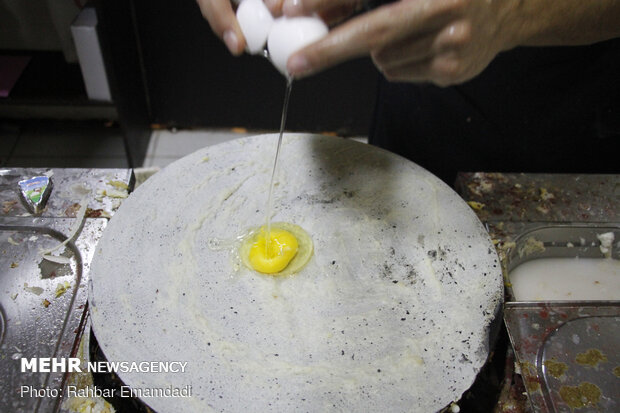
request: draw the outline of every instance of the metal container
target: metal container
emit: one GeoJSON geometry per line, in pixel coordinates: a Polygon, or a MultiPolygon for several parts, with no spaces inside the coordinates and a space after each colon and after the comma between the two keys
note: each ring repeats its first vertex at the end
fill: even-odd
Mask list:
{"type": "MultiPolygon", "coordinates": [[[[515,300],[510,275],[512,270],[527,261],[543,258],[605,258],[597,234],[612,232],[616,240],[620,238],[620,225],[605,223],[578,224],[529,223],[513,226],[512,232],[520,225],[521,230],[506,251],[505,269],[507,274],[506,285],[507,299],[503,316],[518,360],[532,407],[539,412],[557,412],[584,409],[579,411],[614,411],[619,408],[620,390],[618,383],[620,360],[618,349],[620,345],[620,301],[547,301],[521,302],[515,300]]],[[[616,243],[607,259],[620,259],[620,249],[616,243]]]]}

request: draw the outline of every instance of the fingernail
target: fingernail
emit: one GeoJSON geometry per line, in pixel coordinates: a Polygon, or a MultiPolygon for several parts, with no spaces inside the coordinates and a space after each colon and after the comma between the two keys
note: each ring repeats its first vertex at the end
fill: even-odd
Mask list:
{"type": "Polygon", "coordinates": [[[310,74],[311,68],[310,64],[306,57],[302,55],[295,55],[288,60],[287,69],[290,75],[295,78],[299,78],[304,76],[310,74]]]}
{"type": "Polygon", "coordinates": [[[301,0],[285,0],[282,7],[283,13],[287,16],[294,16],[303,14],[303,7],[301,3],[301,0]]]}
{"type": "Polygon", "coordinates": [[[228,30],[224,32],[223,36],[223,40],[230,52],[235,55],[239,54],[239,41],[237,36],[234,31],[230,30],[228,30]]]}

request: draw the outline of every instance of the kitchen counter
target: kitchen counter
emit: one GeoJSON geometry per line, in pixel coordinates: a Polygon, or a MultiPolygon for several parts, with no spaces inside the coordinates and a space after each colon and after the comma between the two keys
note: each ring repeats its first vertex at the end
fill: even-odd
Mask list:
{"type": "MultiPolygon", "coordinates": [[[[456,190],[475,211],[490,233],[499,252],[505,273],[517,260],[517,245],[521,234],[544,227],[574,225],[592,228],[617,229],[620,225],[620,175],[557,175],[535,174],[462,173],[457,177],[456,190]]],[[[18,248],[7,239],[16,233],[16,222],[29,228],[34,225],[48,227],[65,235],[72,226],[77,206],[86,195],[89,207],[87,213],[91,220],[112,215],[122,199],[107,196],[103,191],[116,188],[109,182],[120,181],[132,188],[133,176],[130,170],[61,170],[8,169],[0,171],[0,200],[2,204],[0,218],[5,220],[5,236],[2,240],[10,243],[7,248],[18,248]],[[39,217],[32,217],[19,200],[14,184],[20,178],[49,173],[54,182],[55,188],[47,207],[39,217]]],[[[542,378],[527,360],[520,360],[509,345],[506,357],[495,353],[496,363],[505,364],[505,377],[496,408],[497,412],[554,411],[545,407],[547,402],[539,389],[542,378]],[[524,396],[526,389],[531,393],[529,399],[524,396]]],[[[75,278],[76,261],[72,268],[77,285],[71,281],[76,293],[63,317],[72,320],[71,328],[61,330],[58,350],[51,348],[37,354],[43,356],[81,355],[84,359],[88,358],[88,340],[79,340],[85,326],[84,312],[86,296],[83,286],[88,276],[88,262],[92,249],[106,223],[102,223],[85,232],[88,240],[76,241],[76,255],[81,254],[86,257],[84,269],[79,277],[75,278]]],[[[0,343],[1,362],[16,364],[13,356],[27,357],[21,338],[11,341],[10,334],[4,334],[0,343]]],[[[60,409],[60,401],[37,399],[31,406],[13,405],[15,411],[56,411],[60,409]]],[[[34,296],[26,290],[3,290],[2,306],[17,305],[20,299],[34,296]],[[16,291],[18,296],[11,300],[16,291]]],[[[83,377],[50,377],[45,379],[53,386],[62,387],[68,381],[86,386],[83,377]]],[[[603,310],[600,305],[587,309],[593,313],[618,310],[618,302],[607,304],[603,310]]],[[[511,311],[532,311],[530,307],[524,309],[513,305],[511,290],[507,288],[507,308],[511,311]]],[[[38,313],[49,312],[50,308],[39,305],[43,297],[38,297],[29,306],[38,313]]],[[[52,297],[57,283],[43,280],[51,285],[44,287],[44,293],[52,297]]],[[[41,280],[40,271],[27,276],[33,286],[41,280]]],[[[8,331],[16,321],[7,316],[2,328],[8,331]]],[[[562,318],[547,304],[546,311],[551,310],[549,320],[562,318]]],[[[8,265],[16,261],[11,257],[2,272],[16,271],[8,265]]],[[[12,240],[21,243],[28,240],[30,233],[27,238],[15,236],[12,240]]],[[[9,383],[14,387],[23,383],[2,379],[3,383],[9,383]]],[[[614,259],[618,256],[618,247],[612,250],[614,259]]],[[[46,331],[39,323],[31,327],[46,331]]],[[[3,393],[9,394],[16,389],[3,389],[3,393]]],[[[38,269],[38,261],[33,263],[32,269],[38,269]]],[[[2,399],[6,406],[13,402],[2,399]]],[[[541,336],[539,342],[543,344],[545,337],[541,336]]]]}
{"type": "Polygon", "coordinates": [[[620,175],[521,174],[487,173],[459,173],[455,188],[475,211],[489,232],[499,252],[505,277],[506,299],[504,318],[512,344],[507,351],[504,385],[496,408],[496,412],[552,412],[580,408],[609,411],[618,408],[615,401],[620,397],[616,383],[618,362],[616,358],[620,312],[620,301],[562,301],[516,302],[508,274],[515,267],[526,261],[538,258],[556,257],[603,258],[620,259],[620,175]],[[583,359],[590,354],[599,354],[604,363],[584,364],[583,359]],[[603,245],[602,234],[606,234],[613,239],[607,248],[603,245]]]}
{"type": "Polygon", "coordinates": [[[67,377],[61,372],[38,373],[21,371],[21,360],[42,357],[66,358],[74,356],[84,327],[87,313],[87,288],[90,264],[97,243],[107,223],[107,218],[112,216],[133,185],[133,172],[126,169],[34,169],[12,168],[0,170],[0,329],[0,411],[29,412],[58,411],[61,399],[57,397],[33,397],[29,392],[23,393],[23,389],[45,389],[46,394],[55,394],[62,389],[67,377]],[[20,198],[17,182],[35,176],[48,176],[54,183],[47,204],[39,214],[32,214],[20,198]],[[51,254],[58,258],[58,262],[43,258],[41,250],[57,246],[64,241],[68,243],[51,254]],[[75,216],[85,202],[87,206],[85,219],[75,216]]]}

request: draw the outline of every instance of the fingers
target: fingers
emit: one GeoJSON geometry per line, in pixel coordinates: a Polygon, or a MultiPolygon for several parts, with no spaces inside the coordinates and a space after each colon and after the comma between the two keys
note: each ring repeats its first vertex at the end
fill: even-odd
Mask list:
{"type": "Polygon", "coordinates": [[[373,50],[400,40],[407,36],[415,35],[417,31],[423,29],[418,23],[423,19],[427,19],[425,9],[420,10],[416,7],[411,7],[412,2],[398,2],[377,9],[359,16],[332,29],[327,36],[296,53],[289,59],[287,69],[291,75],[298,78],[306,76],[355,57],[367,55],[373,50]],[[406,32],[401,28],[406,27],[406,32]]]}
{"type": "Polygon", "coordinates": [[[412,63],[430,59],[436,52],[436,35],[434,33],[425,35],[410,37],[394,43],[386,47],[375,50],[370,54],[376,66],[383,72],[391,68],[401,66],[412,63]]]}
{"type": "Polygon", "coordinates": [[[445,54],[421,61],[409,62],[400,65],[392,67],[383,71],[384,76],[390,81],[401,82],[431,82],[439,86],[447,86],[460,83],[466,79],[463,75],[461,68],[461,60],[453,54],[445,54]]]}
{"type": "Polygon", "coordinates": [[[354,5],[344,5],[342,6],[335,6],[325,10],[323,10],[318,13],[320,17],[327,25],[331,27],[347,18],[356,10],[354,5]]]}
{"type": "Polygon", "coordinates": [[[361,0],[284,0],[282,7],[283,13],[287,16],[296,16],[305,15],[313,13],[318,13],[333,8],[345,7],[348,9],[361,5],[361,0]]]}
{"type": "Polygon", "coordinates": [[[245,50],[245,40],[238,23],[231,4],[229,0],[197,0],[199,6],[204,17],[206,18],[215,34],[223,40],[230,52],[234,55],[240,55],[245,50]]]}
{"type": "Polygon", "coordinates": [[[466,49],[470,43],[471,31],[469,25],[458,22],[446,27],[437,34],[430,35],[414,40],[408,39],[372,53],[373,61],[389,81],[429,81],[441,86],[445,86],[458,83],[467,80],[477,73],[469,61],[466,49]]]}
{"type": "Polygon", "coordinates": [[[264,0],[264,2],[267,7],[270,11],[274,17],[278,17],[282,15],[282,9],[284,1],[285,0],[264,0]]]}
{"type": "Polygon", "coordinates": [[[471,29],[468,24],[461,22],[456,22],[440,30],[439,33],[434,32],[421,36],[409,37],[372,52],[372,58],[379,69],[384,70],[397,66],[401,66],[410,62],[423,60],[439,54],[450,52],[461,53],[463,49],[469,45],[471,40],[471,29]]]}

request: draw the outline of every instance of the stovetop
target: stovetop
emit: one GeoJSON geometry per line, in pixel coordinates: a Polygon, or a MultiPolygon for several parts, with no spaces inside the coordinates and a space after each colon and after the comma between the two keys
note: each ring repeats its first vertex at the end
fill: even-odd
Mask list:
{"type": "MultiPolygon", "coordinates": [[[[0,169],[0,269],[0,350],[0,411],[61,411],[62,398],[19,396],[22,385],[38,388],[62,389],[68,380],[78,381],[82,379],[62,374],[27,374],[20,371],[20,358],[81,356],[85,359],[104,359],[105,355],[97,353],[96,339],[89,340],[86,312],[86,285],[90,257],[108,219],[122,201],[123,184],[131,191],[134,176],[130,170],[57,169],[0,169]],[[39,216],[32,216],[19,198],[15,183],[19,180],[38,175],[50,175],[55,184],[47,206],[39,216]],[[69,244],[62,255],[69,259],[69,264],[60,265],[42,260],[38,250],[66,239],[75,224],[75,214],[81,201],[86,198],[89,208],[84,225],[78,237],[69,244]]],[[[495,241],[506,272],[518,261],[519,236],[528,232],[560,227],[619,230],[620,177],[616,175],[552,175],[471,173],[459,175],[457,191],[476,211],[495,241]]],[[[501,323],[498,338],[494,343],[489,361],[472,387],[458,403],[461,412],[497,412],[562,411],[567,401],[556,397],[557,406],[553,404],[555,377],[547,377],[543,359],[538,360],[538,348],[533,350],[533,363],[523,351],[523,332],[517,321],[526,314],[540,325],[569,313],[555,311],[553,305],[516,303],[508,287],[505,321],[513,331],[510,337],[501,323]],[[550,391],[545,395],[540,385],[549,384],[550,391]]],[[[558,334],[558,327],[538,336],[541,347],[548,341],[549,351],[561,349],[558,344],[566,332],[573,339],[574,328],[588,328],[579,322],[558,334]]],[[[616,302],[599,304],[572,307],[580,316],[598,314],[619,306],[616,302]]],[[[539,235],[548,252],[560,250],[559,241],[539,235]]],[[[586,351],[587,344],[581,343],[582,350],[586,351]]]]}

